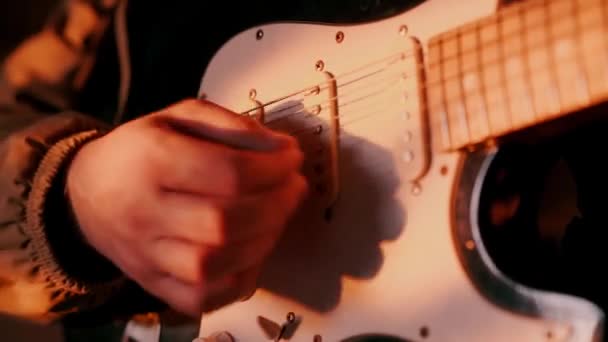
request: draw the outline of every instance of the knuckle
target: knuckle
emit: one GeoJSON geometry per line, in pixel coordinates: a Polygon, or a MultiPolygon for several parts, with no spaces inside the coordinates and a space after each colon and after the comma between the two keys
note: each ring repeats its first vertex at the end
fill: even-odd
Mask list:
{"type": "Polygon", "coordinates": [[[298,174],[296,178],[296,186],[298,197],[300,198],[305,197],[309,190],[309,185],[307,180],[305,176],[298,174]]]}
{"type": "Polygon", "coordinates": [[[235,196],[239,194],[241,185],[240,177],[238,169],[234,167],[228,167],[224,172],[222,176],[223,180],[221,184],[222,184],[222,192],[227,196],[235,196]]]}
{"type": "Polygon", "coordinates": [[[227,211],[219,206],[215,206],[209,210],[208,215],[208,227],[211,232],[210,236],[212,241],[208,242],[215,245],[221,245],[226,244],[229,240],[229,231],[228,218],[227,211]]]}
{"type": "Polygon", "coordinates": [[[256,119],[251,117],[242,116],[238,116],[238,118],[241,122],[244,128],[248,130],[260,130],[262,126],[260,122],[256,119]]]}
{"type": "Polygon", "coordinates": [[[152,227],[150,223],[153,215],[150,211],[149,208],[140,201],[133,200],[129,200],[122,203],[123,210],[120,216],[125,218],[126,227],[127,231],[124,233],[130,233],[134,237],[140,234],[144,234],[147,232],[149,232],[152,227]]]}
{"type": "Polygon", "coordinates": [[[208,248],[201,247],[197,249],[195,257],[195,268],[194,266],[195,271],[194,278],[197,284],[204,285],[208,281],[210,273],[211,267],[211,257],[210,252],[208,248]]]}
{"type": "Polygon", "coordinates": [[[223,175],[225,178],[225,188],[226,194],[230,196],[234,196],[240,194],[244,190],[245,186],[246,169],[247,169],[250,162],[246,154],[236,152],[230,155],[228,159],[226,168],[223,175]]]}
{"type": "Polygon", "coordinates": [[[202,105],[202,103],[200,100],[193,98],[187,98],[177,102],[175,105],[175,107],[183,107],[187,108],[198,107],[202,105]]]}
{"type": "Polygon", "coordinates": [[[285,144],[288,148],[292,149],[296,149],[299,150],[299,143],[298,139],[294,136],[286,133],[280,133],[281,138],[285,140],[285,144]]]}
{"type": "Polygon", "coordinates": [[[296,164],[298,168],[301,168],[304,162],[305,157],[304,153],[297,143],[295,149],[294,147],[294,151],[296,162],[296,164]]]}

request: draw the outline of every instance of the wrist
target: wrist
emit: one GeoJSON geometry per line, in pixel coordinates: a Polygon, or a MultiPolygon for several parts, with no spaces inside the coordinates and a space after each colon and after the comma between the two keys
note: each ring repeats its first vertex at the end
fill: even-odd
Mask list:
{"type": "Polygon", "coordinates": [[[74,206],[70,197],[68,189],[68,177],[75,158],[82,148],[91,142],[86,142],[71,151],[59,167],[55,178],[48,192],[44,210],[44,220],[47,227],[47,236],[51,251],[55,257],[57,262],[67,275],[81,283],[99,283],[111,281],[121,276],[122,272],[109,260],[102,255],[92,246],[88,242],[83,234],[81,226],[74,210],[74,206]]]}

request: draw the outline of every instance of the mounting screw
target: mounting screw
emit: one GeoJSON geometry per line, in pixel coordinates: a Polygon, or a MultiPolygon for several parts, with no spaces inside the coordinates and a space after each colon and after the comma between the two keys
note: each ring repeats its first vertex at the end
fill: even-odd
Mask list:
{"type": "Polygon", "coordinates": [[[262,29],[258,29],[260,30],[257,30],[256,34],[256,38],[257,40],[261,40],[264,36],[264,31],[262,29]]]}
{"type": "Polygon", "coordinates": [[[421,327],[419,332],[421,337],[423,338],[427,338],[429,336],[430,332],[429,328],[426,326],[422,326],[424,327],[421,327]]]}
{"type": "Polygon", "coordinates": [[[413,161],[414,157],[414,155],[412,151],[411,150],[407,150],[402,154],[402,158],[404,162],[409,163],[413,161]]]}
{"type": "Polygon", "coordinates": [[[412,184],[411,193],[416,196],[420,195],[422,191],[422,189],[421,185],[417,182],[413,182],[412,184]]]}
{"type": "Polygon", "coordinates": [[[315,63],[315,67],[317,71],[323,71],[324,69],[324,62],[321,60],[320,60],[315,63]]]}
{"type": "Polygon", "coordinates": [[[405,143],[409,143],[411,142],[413,138],[413,134],[412,132],[408,130],[409,131],[405,131],[403,135],[403,142],[405,143]]]}
{"type": "Polygon", "coordinates": [[[336,34],[335,38],[337,43],[341,43],[344,39],[344,33],[342,31],[338,31],[336,34]]]}
{"type": "Polygon", "coordinates": [[[405,25],[401,25],[399,28],[399,34],[403,36],[406,36],[408,32],[408,27],[405,25]]]}
{"type": "Polygon", "coordinates": [[[293,312],[289,312],[286,317],[288,322],[291,323],[295,322],[296,318],[294,313],[293,312]]]}

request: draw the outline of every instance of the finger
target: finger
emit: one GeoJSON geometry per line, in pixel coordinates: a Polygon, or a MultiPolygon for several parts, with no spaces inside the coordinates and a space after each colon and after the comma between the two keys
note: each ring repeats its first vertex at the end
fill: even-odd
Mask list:
{"type": "Polygon", "coordinates": [[[249,196],[244,196],[236,201],[224,203],[226,228],[227,230],[224,234],[225,240],[231,241],[241,241],[258,237],[270,234],[278,234],[277,230],[281,230],[305,197],[308,192],[308,186],[304,177],[294,172],[282,185],[274,188],[266,192],[249,196]]]}
{"type": "Polygon", "coordinates": [[[237,245],[230,245],[219,248],[191,243],[180,239],[164,238],[153,241],[148,247],[147,253],[150,263],[157,273],[166,273],[185,283],[195,286],[203,287],[220,279],[230,274],[237,273],[249,268],[263,260],[269,253],[276,242],[276,238],[265,236],[252,241],[246,241],[237,245]]]}
{"type": "Polygon", "coordinates": [[[262,125],[256,120],[250,117],[238,114],[219,105],[205,100],[192,99],[180,102],[167,108],[164,112],[172,125],[176,128],[197,137],[227,145],[237,149],[270,150],[291,142],[292,138],[282,133],[276,132],[262,125]]]}
{"type": "Polygon", "coordinates": [[[147,247],[147,258],[155,272],[169,275],[184,283],[194,286],[201,286],[204,282],[204,276],[201,261],[205,259],[204,250],[198,245],[181,239],[169,238],[163,238],[152,241],[147,247]]]}
{"type": "Polygon", "coordinates": [[[292,174],[283,184],[263,193],[242,196],[237,199],[211,199],[187,194],[175,193],[166,193],[151,211],[163,214],[157,216],[156,226],[157,230],[150,233],[153,238],[176,238],[198,243],[217,247],[230,243],[236,243],[252,239],[267,234],[273,234],[284,225],[289,216],[295,211],[307,193],[307,185],[304,177],[298,174],[292,174]]]}
{"type": "Polygon", "coordinates": [[[283,181],[286,176],[301,167],[303,156],[296,144],[268,152],[237,150],[227,146],[214,143],[179,134],[167,134],[157,155],[155,166],[157,178],[161,186],[166,190],[199,194],[203,195],[232,196],[243,193],[260,191],[283,181]]]}
{"type": "Polygon", "coordinates": [[[230,275],[242,272],[264,261],[269,254],[276,243],[278,236],[261,236],[254,240],[246,241],[242,243],[229,245],[219,248],[209,247],[205,247],[206,258],[203,262],[203,271],[205,279],[209,283],[230,275]]]}
{"type": "Polygon", "coordinates": [[[168,275],[159,274],[154,279],[141,285],[146,291],[155,296],[177,311],[195,318],[199,318],[203,311],[204,298],[203,297],[203,290],[197,287],[179,280],[168,275]]]}
{"type": "Polygon", "coordinates": [[[206,293],[203,300],[203,310],[206,312],[213,311],[225,306],[244,299],[250,296],[257,288],[257,282],[263,267],[263,264],[258,264],[235,275],[229,276],[226,278],[232,280],[232,286],[214,286],[212,291],[206,293]]]}

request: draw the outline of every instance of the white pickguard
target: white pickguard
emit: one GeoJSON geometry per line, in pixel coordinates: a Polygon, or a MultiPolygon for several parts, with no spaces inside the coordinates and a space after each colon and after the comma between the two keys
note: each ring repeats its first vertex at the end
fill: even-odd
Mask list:
{"type": "MultiPolygon", "coordinates": [[[[490,302],[477,291],[465,272],[454,248],[451,209],[455,184],[463,157],[459,154],[433,154],[431,166],[419,181],[420,188],[414,189],[404,153],[404,138],[415,128],[405,116],[406,108],[413,106],[415,116],[418,98],[404,98],[400,92],[408,83],[390,87],[385,88],[372,100],[341,109],[340,176],[341,193],[331,225],[324,222],[319,211],[306,212],[290,227],[268,266],[258,290],[252,298],[202,316],[200,336],[205,337],[219,331],[227,331],[239,341],[268,341],[256,320],[259,315],[281,324],[290,311],[302,320],[289,341],[312,342],[316,333],[325,341],[339,341],[361,334],[382,334],[410,340],[486,342],[547,341],[549,331],[553,341],[590,341],[601,312],[587,302],[559,295],[551,295],[582,314],[579,318],[546,316],[541,318],[515,314],[490,302]]],[[[497,5],[494,0],[430,0],[413,9],[393,18],[357,26],[338,26],[295,23],[276,23],[253,28],[233,38],[214,57],[202,80],[200,92],[208,99],[238,112],[251,109],[250,90],[256,89],[256,99],[264,103],[320,81],[315,62],[322,60],[326,71],[339,75],[408,47],[408,39],[399,35],[400,25],[407,25],[409,34],[423,44],[432,36],[494,12],[497,5]],[[336,43],[336,31],[344,32],[344,42],[336,43]],[[257,29],[263,29],[263,39],[256,39],[257,29]]]]}

